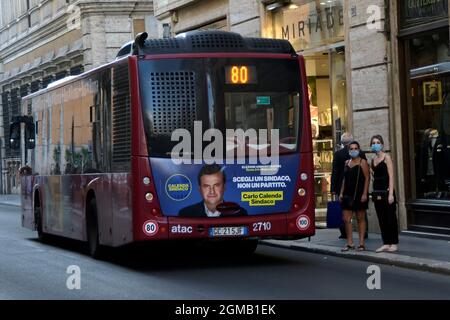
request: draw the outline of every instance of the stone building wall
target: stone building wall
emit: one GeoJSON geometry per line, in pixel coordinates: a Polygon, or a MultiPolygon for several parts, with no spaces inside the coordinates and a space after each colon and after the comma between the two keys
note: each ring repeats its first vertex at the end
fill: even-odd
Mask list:
{"type": "Polygon", "coordinates": [[[157,29],[158,27],[153,16],[153,2],[149,0],[123,0],[119,1],[107,0],[92,1],[88,0],[13,0],[2,0],[0,4],[0,115],[0,170],[3,178],[0,182],[0,193],[19,193],[15,175],[16,168],[20,163],[20,154],[9,149],[6,142],[9,138],[9,124],[11,117],[20,113],[17,104],[21,97],[45,87],[51,82],[67,76],[81,73],[113,60],[122,45],[133,39],[136,34],[148,28],[157,29]]]}
{"type": "MultiPolygon", "coordinates": [[[[162,0],[154,0],[155,12],[155,16],[161,23],[170,25],[172,35],[191,30],[206,28],[217,28],[216,21],[226,21],[222,24],[219,24],[219,29],[240,33],[245,36],[260,36],[261,32],[261,24],[260,17],[261,1],[255,0],[202,0],[198,1],[162,0]]],[[[160,30],[159,37],[163,36],[163,30],[160,30]]]]}

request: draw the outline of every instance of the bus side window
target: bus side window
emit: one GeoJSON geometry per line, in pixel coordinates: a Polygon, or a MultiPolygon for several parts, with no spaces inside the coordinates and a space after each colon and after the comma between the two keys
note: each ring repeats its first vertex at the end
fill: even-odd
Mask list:
{"type": "Polygon", "coordinates": [[[130,89],[129,84],[128,65],[124,64],[113,68],[112,81],[113,90],[112,105],[112,172],[129,172],[131,168],[131,123],[130,100],[130,89]]]}
{"type": "Polygon", "coordinates": [[[106,172],[111,172],[111,141],[112,137],[111,120],[111,112],[112,107],[111,103],[112,99],[112,88],[111,73],[111,69],[106,69],[102,75],[101,82],[100,108],[101,117],[100,115],[101,127],[101,131],[97,133],[99,134],[98,138],[101,144],[99,149],[102,170],[106,172]]]}

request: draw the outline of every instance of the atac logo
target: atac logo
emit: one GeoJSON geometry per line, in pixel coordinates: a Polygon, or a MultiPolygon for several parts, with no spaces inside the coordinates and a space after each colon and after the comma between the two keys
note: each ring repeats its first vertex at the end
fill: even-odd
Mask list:
{"type": "Polygon", "coordinates": [[[296,222],[297,228],[301,230],[305,230],[309,228],[310,224],[310,218],[308,216],[302,215],[298,217],[296,222]]]}
{"type": "Polygon", "coordinates": [[[178,234],[190,234],[193,232],[193,228],[194,227],[190,226],[175,225],[171,227],[171,233],[178,234]]]}

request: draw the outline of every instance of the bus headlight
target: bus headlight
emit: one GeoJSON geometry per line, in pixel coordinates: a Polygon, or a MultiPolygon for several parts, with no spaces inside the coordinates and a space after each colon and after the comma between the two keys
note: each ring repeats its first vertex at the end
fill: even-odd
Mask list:
{"type": "Polygon", "coordinates": [[[149,177],[144,177],[143,180],[143,184],[147,186],[148,185],[149,185],[151,181],[149,177]]]}
{"type": "Polygon", "coordinates": [[[306,173],[301,173],[300,177],[302,181],[306,181],[308,178],[308,174],[306,173]]]}
{"type": "Polygon", "coordinates": [[[299,188],[298,191],[298,195],[302,197],[306,195],[306,190],[302,188],[299,188]]]}

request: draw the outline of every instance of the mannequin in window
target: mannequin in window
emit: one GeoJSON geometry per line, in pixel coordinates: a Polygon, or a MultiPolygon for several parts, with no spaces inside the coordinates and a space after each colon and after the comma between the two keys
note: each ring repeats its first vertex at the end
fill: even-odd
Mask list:
{"type": "Polygon", "coordinates": [[[449,186],[447,185],[447,181],[450,177],[450,167],[448,154],[450,150],[447,141],[447,137],[443,131],[439,131],[438,133],[433,133],[436,135],[432,137],[432,142],[436,137],[436,140],[434,144],[432,158],[433,156],[433,167],[435,172],[437,187],[439,193],[438,197],[441,198],[442,196],[442,191],[449,191],[449,186]]]}
{"type": "Polygon", "coordinates": [[[420,172],[421,182],[425,193],[437,192],[446,190],[445,180],[448,179],[449,166],[446,160],[448,151],[445,133],[441,134],[437,129],[430,128],[425,131],[420,153],[420,172]]]}

